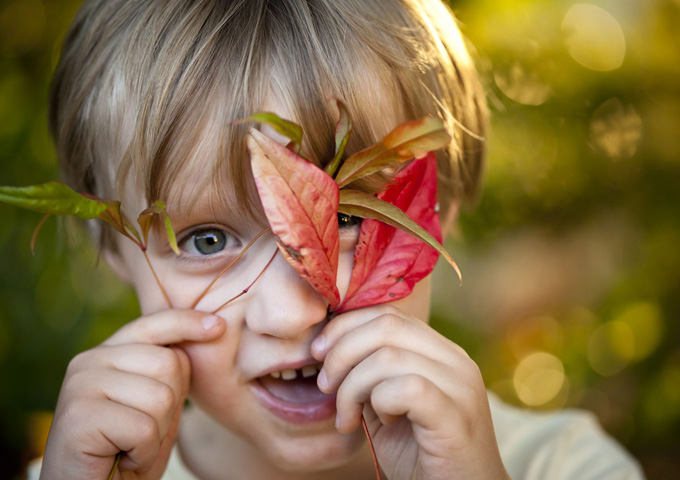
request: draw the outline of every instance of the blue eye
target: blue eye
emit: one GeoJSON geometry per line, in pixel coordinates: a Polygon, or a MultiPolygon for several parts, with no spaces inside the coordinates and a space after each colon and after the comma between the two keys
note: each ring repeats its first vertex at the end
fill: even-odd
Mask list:
{"type": "Polygon", "coordinates": [[[337,216],[338,221],[338,225],[340,229],[346,228],[350,228],[360,224],[362,219],[359,217],[348,215],[342,213],[338,213],[337,216]]]}
{"type": "Polygon", "coordinates": [[[199,255],[212,255],[220,252],[226,248],[228,242],[232,237],[220,229],[212,228],[207,228],[196,232],[187,237],[182,243],[182,248],[190,254],[199,255]]]}

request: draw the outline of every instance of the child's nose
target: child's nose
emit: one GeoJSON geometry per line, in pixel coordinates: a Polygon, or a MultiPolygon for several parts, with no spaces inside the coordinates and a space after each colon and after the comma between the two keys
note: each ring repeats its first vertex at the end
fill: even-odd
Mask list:
{"type": "Polygon", "coordinates": [[[255,296],[249,304],[246,316],[246,322],[249,329],[258,334],[265,334],[286,339],[293,339],[303,334],[311,327],[323,321],[326,317],[328,304],[324,298],[304,279],[291,267],[279,252],[272,263],[260,279],[254,292],[255,296]]]}

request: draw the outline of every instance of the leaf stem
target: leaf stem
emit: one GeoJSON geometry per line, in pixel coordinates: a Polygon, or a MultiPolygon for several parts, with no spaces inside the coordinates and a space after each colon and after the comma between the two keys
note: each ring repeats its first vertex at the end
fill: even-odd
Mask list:
{"type": "Polygon", "coordinates": [[[166,290],[160,280],[148,256],[146,249],[142,249],[142,252],[151,271],[154,277],[156,282],[160,289],[164,297],[169,308],[173,308],[173,305],[168,295],[166,290]]]}
{"type": "Polygon", "coordinates": [[[122,455],[122,451],[120,451],[116,454],[115,458],[114,463],[109,475],[108,480],[113,480],[116,471],[122,455]]]}
{"type": "Polygon", "coordinates": [[[267,227],[255,236],[237,256],[216,275],[210,283],[192,304],[191,309],[195,309],[198,304],[205,296],[212,287],[220,277],[236,263],[247,251],[254,243],[258,239],[267,232],[270,231],[270,227],[267,227]]]}
{"type": "Polygon", "coordinates": [[[363,428],[366,436],[368,440],[372,455],[374,463],[376,474],[377,480],[382,480],[380,468],[375,451],[375,449],[367,425],[364,415],[362,413],[361,419],[363,428]]]}
{"type": "Polygon", "coordinates": [[[38,234],[45,222],[45,221],[51,216],[48,214],[44,216],[43,217],[37,225],[32,235],[30,245],[31,252],[34,256],[35,252],[35,247],[37,236],[38,234]]]}
{"type": "Polygon", "coordinates": [[[215,314],[230,303],[248,292],[251,287],[255,284],[264,273],[271,264],[279,250],[278,251],[278,246],[274,253],[268,262],[255,279],[241,292],[225,302],[215,310],[210,313],[215,314]]]}

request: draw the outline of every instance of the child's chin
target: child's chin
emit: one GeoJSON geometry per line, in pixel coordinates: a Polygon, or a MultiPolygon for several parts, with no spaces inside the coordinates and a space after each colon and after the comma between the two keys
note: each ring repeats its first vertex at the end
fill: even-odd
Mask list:
{"type": "Polygon", "coordinates": [[[287,442],[279,448],[273,449],[269,451],[272,463],[284,471],[301,473],[308,472],[316,472],[333,469],[340,468],[349,464],[357,457],[363,446],[363,436],[356,433],[348,435],[336,434],[325,438],[306,441],[299,439],[287,442]]]}

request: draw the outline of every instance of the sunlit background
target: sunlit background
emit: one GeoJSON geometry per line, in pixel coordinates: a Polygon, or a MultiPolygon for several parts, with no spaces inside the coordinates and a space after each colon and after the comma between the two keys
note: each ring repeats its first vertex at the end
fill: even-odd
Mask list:
{"type": "MultiPolygon", "coordinates": [[[[587,4],[561,0],[472,0],[451,2],[474,46],[494,114],[485,190],[477,208],[463,212],[459,227],[447,245],[463,270],[463,287],[445,267],[437,271],[433,325],[467,349],[480,365],[488,387],[510,403],[543,411],[575,406],[595,412],[603,426],[638,458],[650,478],[680,478],[680,91],[680,0],[599,0],[587,4]]],[[[41,234],[35,256],[30,255],[29,242],[39,216],[0,205],[0,477],[19,478],[26,462],[41,452],[65,366],[72,355],[101,341],[138,312],[134,296],[103,267],[95,268],[96,256],[83,238],[70,238],[62,224],[49,220],[41,234]]],[[[55,161],[46,126],[46,90],[61,39],[80,2],[65,0],[5,0],[0,3],[0,184],[27,185],[56,179],[55,161]]]]}

